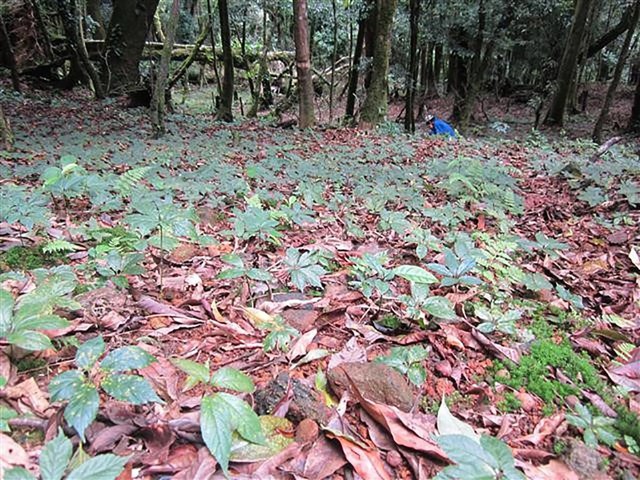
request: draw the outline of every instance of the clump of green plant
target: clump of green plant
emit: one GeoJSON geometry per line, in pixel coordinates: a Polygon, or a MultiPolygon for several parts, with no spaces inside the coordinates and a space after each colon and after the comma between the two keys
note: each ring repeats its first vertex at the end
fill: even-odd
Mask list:
{"type": "MultiPolygon", "coordinates": [[[[58,436],[44,445],[39,457],[40,479],[45,480],[83,480],[89,478],[104,480],[115,480],[122,472],[130,457],[123,457],[112,454],[104,454],[89,458],[79,463],[81,447],[72,458],[73,448],[71,441],[60,430],[58,436]]],[[[34,480],[38,478],[22,467],[15,467],[4,471],[4,480],[34,480]]]]}
{"type": "MultiPolygon", "coordinates": [[[[220,465],[223,471],[227,476],[232,444],[232,436],[234,432],[238,433],[242,438],[252,443],[264,445],[267,441],[263,432],[259,417],[247,403],[237,396],[223,392],[204,395],[201,403],[200,424],[202,437],[207,447],[220,465]]],[[[188,389],[200,383],[218,389],[227,389],[235,392],[248,393],[255,391],[255,387],[250,377],[235,369],[228,367],[223,367],[212,374],[208,363],[202,364],[184,359],[175,359],[172,363],[189,375],[183,388],[188,389]]]]}
{"type": "Polygon", "coordinates": [[[506,392],[503,396],[502,400],[499,401],[497,405],[498,409],[505,413],[518,411],[522,405],[521,401],[519,400],[513,392],[506,392]]]}
{"type": "Polygon", "coordinates": [[[30,292],[21,296],[16,300],[10,292],[0,288],[0,338],[4,338],[11,344],[26,350],[35,351],[53,348],[50,338],[39,330],[65,329],[70,323],[66,320],[53,312],[58,308],[78,309],[80,305],[69,297],[76,285],[76,278],[68,267],[58,267],[51,270],[38,269],[33,272],[36,283],[36,288],[30,292]]]}
{"type": "Polygon", "coordinates": [[[482,321],[476,328],[483,333],[492,333],[496,331],[510,335],[515,335],[517,331],[516,328],[516,322],[521,319],[522,315],[521,311],[515,309],[511,309],[505,312],[493,304],[491,308],[487,308],[483,305],[479,304],[474,304],[474,315],[482,321]]]}
{"type": "Polygon", "coordinates": [[[286,256],[284,261],[292,282],[300,291],[304,291],[307,286],[311,286],[317,288],[322,288],[321,276],[326,274],[326,270],[319,264],[322,259],[318,251],[301,252],[298,248],[288,248],[286,252],[286,256]]]}
{"type": "Polygon", "coordinates": [[[44,267],[58,265],[65,262],[65,254],[62,252],[45,252],[43,246],[35,246],[31,247],[21,246],[15,246],[0,255],[0,269],[12,270],[17,270],[26,271],[44,267]]]}
{"type": "Polygon", "coordinates": [[[117,400],[137,405],[152,402],[162,402],[144,376],[124,373],[129,371],[144,368],[156,360],[153,356],[136,346],[127,346],[118,348],[110,352],[100,361],[106,350],[105,342],[100,335],[81,345],[77,350],[74,362],[77,368],[59,374],[50,381],[49,388],[52,401],[68,401],[64,411],[64,417],[70,425],[74,427],[83,442],[85,430],[97,416],[100,400],[99,389],[117,400]]]}
{"type": "Polygon", "coordinates": [[[482,284],[482,281],[470,274],[476,267],[476,259],[463,250],[460,246],[462,242],[456,242],[453,250],[446,248],[443,250],[444,256],[444,265],[437,263],[431,263],[427,264],[428,268],[442,276],[441,285],[445,287],[461,285],[470,286],[482,284]]]}
{"type": "Polygon", "coordinates": [[[586,445],[593,448],[597,447],[599,441],[609,446],[613,446],[619,438],[618,433],[613,429],[616,419],[600,416],[594,416],[588,408],[580,403],[578,403],[574,406],[576,414],[567,414],[566,417],[568,423],[582,430],[583,434],[583,438],[586,445]]]}
{"type": "MultiPolygon", "coordinates": [[[[566,339],[558,344],[548,339],[536,340],[532,345],[530,353],[522,357],[519,364],[507,364],[510,373],[508,377],[496,377],[496,380],[515,389],[525,388],[530,392],[537,395],[548,404],[556,403],[570,395],[579,395],[580,387],[585,387],[601,393],[606,389],[606,385],[598,376],[595,368],[586,355],[577,354],[566,339]],[[563,373],[576,382],[576,387],[549,377],[549,367],[560,369],[563,373]]],[[[500,370],[503,366],[500,362],[496,362],[496,369],[500,370]]]]}
{"type": "Polygon", "coordinates": [[[242,278],[265,282],[272,280],[272,276],[269,272],[262,269],[245,266],[244,262],[241,256],[237,254],[226,254],[221,257],[222,261],[232,267],[221,271],[216,278],[223,279],[227,279],[242,278]]]}
{"type": "Polygon", "coordinates": [[[110,280],[118,287],[124,289],[128,288],[129,284],[126,275],[140,275],[146,272],[141,264],[144,259],[144,255],[140,253],[128,253],[122,254],[116,249],[109,252],[105,257],[96,264],[96,270],[99,275],[106,279],[110,280]]]}
{"type": "Polygon", "coordinates": [[[429,355],[429,349],[417,345],[410,347],[396,347],[392,348],[389,355],[376,358],[376,362],[382,363],[395,369],[406,376],[414,385],[419,386],[423,385],[426,379],[426,371],[423,362],[429,355]]]}

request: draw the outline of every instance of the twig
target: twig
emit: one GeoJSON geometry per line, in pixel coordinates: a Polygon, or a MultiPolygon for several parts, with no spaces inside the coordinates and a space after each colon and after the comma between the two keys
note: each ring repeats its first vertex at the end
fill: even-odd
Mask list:
{"type": "Polygon", "coordinates": [[[616,144],[623,140],[623,137],[619,136],[615,136],[603,143],[594,154],[590,159],[591,161],[595,161],[605,153],[612,147],[616,144]]]}

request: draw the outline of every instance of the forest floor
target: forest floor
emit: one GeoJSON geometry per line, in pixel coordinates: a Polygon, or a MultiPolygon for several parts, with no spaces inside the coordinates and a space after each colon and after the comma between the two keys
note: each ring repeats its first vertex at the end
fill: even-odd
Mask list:
{"type": "MultiPolygon", "coordinates": [[[[45,478],[45,459],[55,458],[52,441],[61,427],[77,447],[68,469],[78,471],[89,456],[110,453],[129,457],[119,478],[224,478],[216,465],[229,463],[230,478],[366,479],[417,478],[525,478],[537,479],[636,478],[640,475],[640,197],[638,143],[623,141],[595,159],[596,146],[581,135],[588,130],[586,117],[570,122],[565,138],[519,126],[498,133],[490,124],[460,140],[404,135],[393,122],[374,132],[342,128],[304,132],[274,128],[260,121],[223,124],[212,122],[204,104],[196,115],[189,100],[168,118],[168,135],[153,141],[143,109],[125,109],[119,100],[95,102],[83,91],[59,95],[35,90],[20,96],[4,92],[1,100],[17,137],[14,152],[0,152],[0,375],[6,384],[0,391],[0,444],[0,468],[22,467],[45,478]],[[256,433],[253,410],[263,416],[256,433]]],[[[485,107],[491,121],[530,118],[499,102],[485,107]]],[[[122,470],[125,460],[101,457],[112,479],[122,470]]],[[[437,100],[429,108],[445,117],[446,100],[437,100]]],[[[624,118],[627,103],[614,109],[614,118],[624,118]]]]}

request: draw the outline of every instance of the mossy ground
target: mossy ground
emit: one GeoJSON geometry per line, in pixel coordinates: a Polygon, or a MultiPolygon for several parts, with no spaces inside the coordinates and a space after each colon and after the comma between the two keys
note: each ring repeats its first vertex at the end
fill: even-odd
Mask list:
{"type": "Polygon", "coordinates": [[[45,253],[41,246],[16,246],[0,254],[0,271],[4,271],[15,270],[24,271],[53,266],[65,263],[65,253],[45,253]]]}

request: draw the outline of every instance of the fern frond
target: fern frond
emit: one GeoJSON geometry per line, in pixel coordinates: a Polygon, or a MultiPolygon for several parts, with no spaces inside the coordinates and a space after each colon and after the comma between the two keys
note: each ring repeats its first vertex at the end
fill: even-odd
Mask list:
{"type": "Polygon", "coordinates": [[[118,188],[121,194],[126,194],[131,191],[134,186],[140,183],[151,168],[152,167],[146,166],[141,167],[133,168],[121,174],[118,180],[118,188]]]}
{"type": "Polygon", "coordinates": [[[43,246],[42,250],[44,253],[51,254],[69,252],[81,249],[76,245],[63,239],[57,239],[49,242],[43,246]]]}

